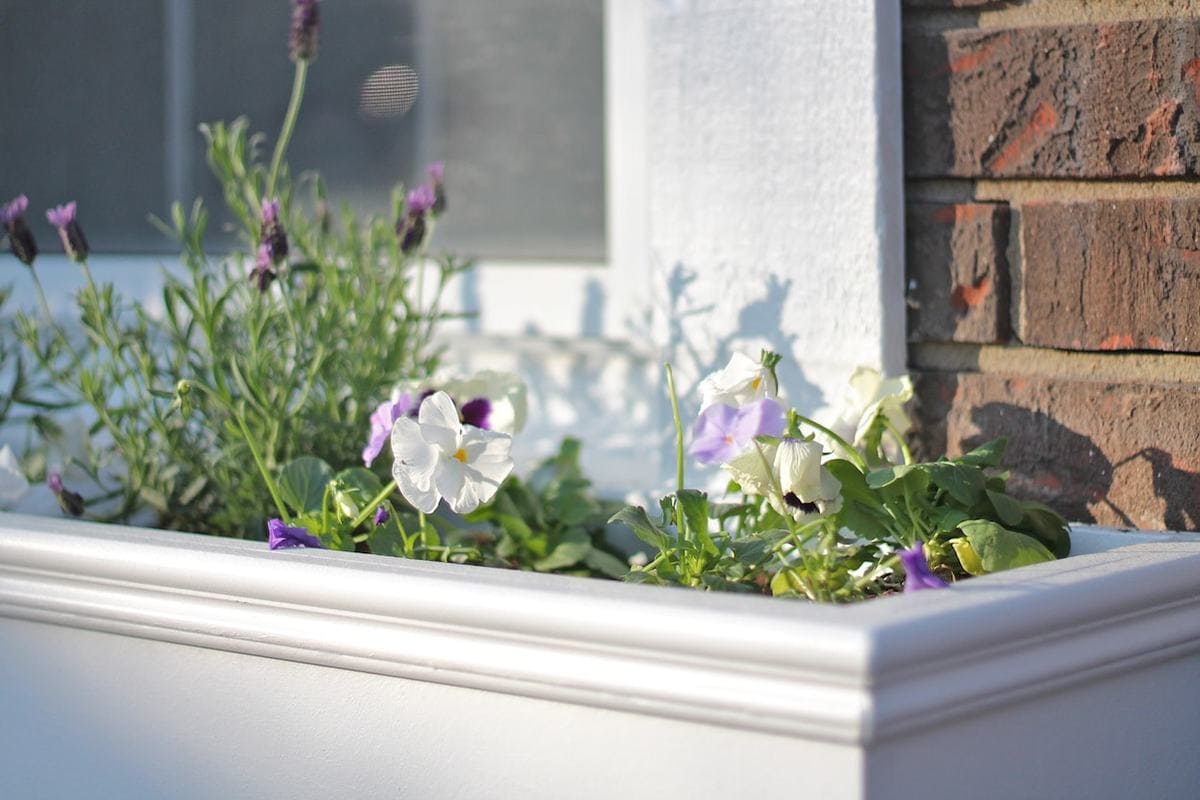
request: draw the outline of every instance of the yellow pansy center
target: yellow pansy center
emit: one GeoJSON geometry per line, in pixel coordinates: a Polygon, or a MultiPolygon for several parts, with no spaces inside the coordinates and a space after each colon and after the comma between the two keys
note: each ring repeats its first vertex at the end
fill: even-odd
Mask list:
{"type": "Polygon", "coordinates": [[[755,377],[752,381],[750,385],[752,390],[756,390],[762,385],[762,379],[760,375],[759,377],[755,377]]]}
{"type": "Polygon", "coordinates": [[[464,449],[460,448],[454,453],[453,457],[461,462],[465,463],[467,460],[467,453],[464,449]]]}

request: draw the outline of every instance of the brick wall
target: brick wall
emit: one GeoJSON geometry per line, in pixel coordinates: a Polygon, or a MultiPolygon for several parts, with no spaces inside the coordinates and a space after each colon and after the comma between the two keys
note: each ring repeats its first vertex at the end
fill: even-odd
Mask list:
{"type": "Polygon", "coordinates": [[[904,42],[909,362],[917,384],[922,450],[956,452],[994,436],[1008,435],[1014,488],[1059,509],[1073,519],[1126,527],[1200,529],[1200,136],[1200,1],[1171,0],[904,0],[904,42]]]}

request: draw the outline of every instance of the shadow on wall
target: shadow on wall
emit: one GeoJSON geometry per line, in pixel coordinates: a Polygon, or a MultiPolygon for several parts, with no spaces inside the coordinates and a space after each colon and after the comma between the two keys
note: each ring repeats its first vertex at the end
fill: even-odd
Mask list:
{"type": "Polygon", "coordinates": [[[934,458],[944,452],[959,454],[999,437],[1008,437],[1009,444],[1003,466],[1011,472],[1010,485],[1015,495],[1045,503],[1073,521],[1180,530],[1200,530],[1200,474],[1177,463],[1171,454],[1157,447],[1145,447],[1113,462],[1090,437],[1041,412],[1008,403],[994,402],[957,410],[954,405],[958,390],[958,378],[952,374],[919,375],[916,414],[920,426],[917,444],[918,458],[934,458]],[[1140,526],[1121,505],[1146,506],[1144,499],[1153,494],[1162,504],[1150,518],[1139,516],[1140,526]]]}

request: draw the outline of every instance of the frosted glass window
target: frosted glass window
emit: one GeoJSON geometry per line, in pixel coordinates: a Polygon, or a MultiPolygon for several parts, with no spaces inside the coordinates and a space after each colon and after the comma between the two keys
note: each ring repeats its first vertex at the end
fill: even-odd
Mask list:
{"type": "MultiPolygon", "coordinates": [[[[603,0],[327,0],[322,5],[321,46],[289,158],[295,171],[320,168],[334,197],[365,211],[386,212],[391,183],[420,179],[426,162],[445,160],[451,208],[437,235],[445,246],[485,258],[599,260],[605,259],[603,0]]],[[[0,196],[26,192],[38,207],[76,196],[94,250],[113,252],[164,250],[164,242],[144,221],[148,212],[163,214],[170,200],[202,194],[214,209],[220,202],[202,156],[197,123],[245,115],[273,140],[286,108],[292,68],[285,49],[288,3],[233,0],[0,0],[0,73],[5,76],[4,107],[0,122],[0,196]]]]}

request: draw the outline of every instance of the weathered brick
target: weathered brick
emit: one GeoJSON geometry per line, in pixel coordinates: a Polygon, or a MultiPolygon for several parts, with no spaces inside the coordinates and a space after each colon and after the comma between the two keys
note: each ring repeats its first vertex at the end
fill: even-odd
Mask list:
{"type": "Polygon", "coordinates": [[[1006,252],[1009,230],[1009,214],[1007,204],[981,203],[948,204],[915,202],[907,206],[907,269],[909,310],[908,327],[910,340],[993,343],[1005,340],[1008,332],[1009,298],[1006,252]]]}
{"type": "Polygon", "coordinates": [[[904,8],[979,8],[987,6],[996,6],[1008,4],[1012,0],[903,0],[904,8]]]}
{"type": "Polygon", "coordinates": [[[1117,24],[987,30],[956,30],[933,34],[913,33],[905,37],[906,164],[910,176],[976,176],[1091,177],[1197,175],[1200,171],[1200,26],[1194,20],[1141,20],[1117,24]]]}
{"type": "Polygon", "coordinates": [[[1195,420],[1200,419],[1200,389],[1186,384],[1150,384],[970,373],[923,373],[917,375],[918,416],[922,453],[959,453],[990,439],[1007,435],[1010,443],[1004,466],[1012,470],[1010,486],[1015,495],[1043,501],[1072,520],[1151,529],[1195,530],[1200,527],[1200,441],[1195,420]]]}
{"type": "Polygon", "coordinates": [[[1026,343],[1062,348],[1096,350],[1140,349],[1185,352],[1200,352],[1200,200],[1147,199],[1143,200],[1027,203],[1021,210],[1021,232],[1023,259],[1021,340],[1026,343]]]}

